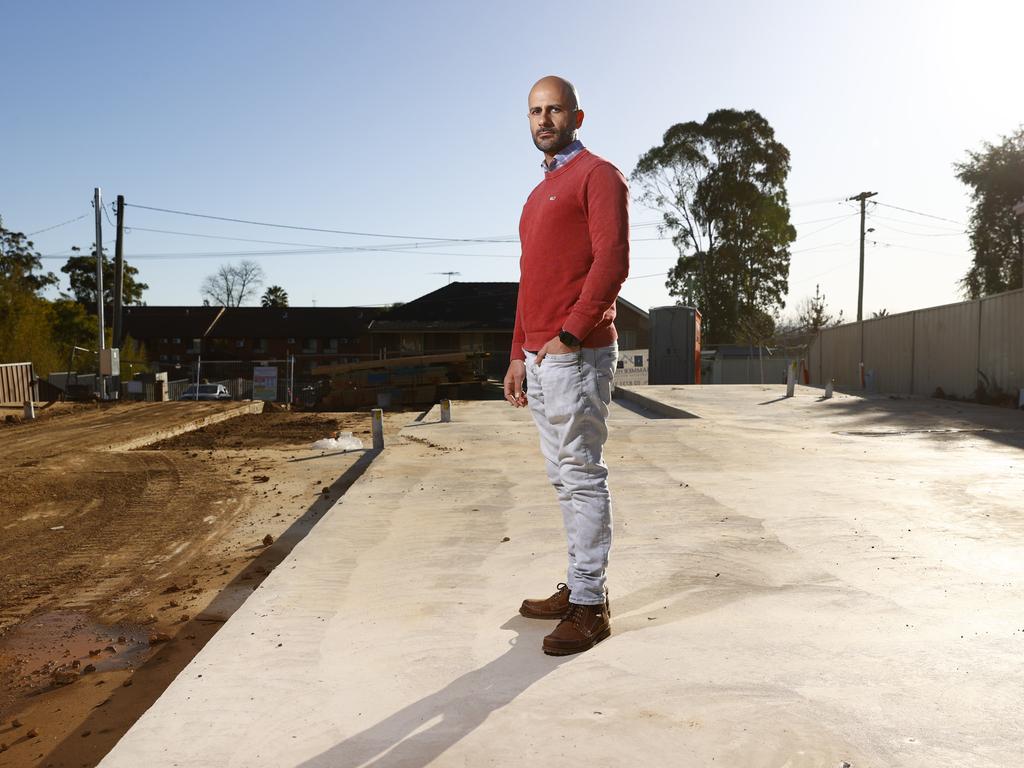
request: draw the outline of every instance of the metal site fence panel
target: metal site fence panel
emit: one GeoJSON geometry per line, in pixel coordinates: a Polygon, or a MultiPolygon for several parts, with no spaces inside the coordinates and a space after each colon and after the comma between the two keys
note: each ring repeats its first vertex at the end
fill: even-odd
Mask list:
{"type": "Polygon", "coordinates": [[[871,389],[898,394],[933,395],[939,387],[947,395],[971,398],[979,387],[991,394],[1000,392],[1015,396],[1024,384],[1024,288],[980,299],[923,309],[822,330],[811,345],[810,364],[812,383],[821,387],[833,377],[839,386],[854,389],[860,388],[860,361],[864,364],[866,383],[871,389]]]}
{"type": "Polygon", "coordinates": [[[187,379],[168,381],[168,399],[172,401],[179,400],[184,394],[189,385],[195,383],[187,379]]]}

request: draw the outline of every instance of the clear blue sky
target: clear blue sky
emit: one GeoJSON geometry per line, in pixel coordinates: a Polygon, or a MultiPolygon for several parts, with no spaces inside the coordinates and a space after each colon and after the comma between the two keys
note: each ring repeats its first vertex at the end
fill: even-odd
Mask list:
{"type": "MultiPolygon", "coordinates": [[[[909,2],[597,2],[530,4],[463,2],[249,2],[91,3],[7,3],[4,12],[1,211],[6,226],[29,233],[85,214],[81,220],[34,236],[39,251],[52,256],[92,243],[91,190],[100,185],[107,201],[122,193],[130,203],[302,226],[419,237],[484,238],[515,236],[521,204],[542,173],[526,125],[526,94],[537,77],[554,72],[576,81],[587,117],[580,138],[627,173],[669,126],[723,107],[759,109],[792,153],[789,195],[800,237],[793,247],[788,312],[819,283],[833,309],[856,315],[858,219],[839,199],[866,190],[879,191],[878,201],[964,222],[969,201],[951,166],[984,141],[996,141],[1024,122],[1024,2],[909,2]]],[[[397,243],[398,239],[348,236],[245,226],[128,208],[127,258],[140,269],[148,304],[198,304],[201,279],[236,252],[289,250],[293,253],[257,256],[271,283],[285,287],[294,305],[378,304],[409,300],[446,283],[445,270],[466,281],[517,280],[517,243],[435,244],[409,252],[294,253],[307,247],[397,243]],[[144,228],[299,244],[255,243],[148,232],[144,228]]],[[[966,238],[956,224],[878,207],[870,225],[877,229],[867,255],[865,310],[900,311],[959,300],[957,282],[971,262],[966,238]]],[[[672,303],[661,277],[676,257],[653,227],[637,227],[626,298],[644,307],[672,303]]],[[[653,222],[657,215],[636,205],[634,223],[653,222]]],[[[113,228],[105,219],[104,239],[112,254],[113,228]]],[[[44,262],[56,272],[64,257],[44,262]]]]}

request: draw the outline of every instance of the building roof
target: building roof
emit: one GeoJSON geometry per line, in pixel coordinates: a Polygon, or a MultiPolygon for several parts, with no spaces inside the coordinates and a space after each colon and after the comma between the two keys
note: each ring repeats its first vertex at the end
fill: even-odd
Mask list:
{"type": "Polygon", "coordinates": [[[383,308],[351,307],[290,307],[274,308],[252,307],[236,307],[227,309],[209,334],[209,338],[310,338],[357,337],[364,333],[372,320],[383,312],[383,308]]]}
{"type": "Polygon", "coordinates": [[[468,331],[509,331],[514,327],[518,288],[518,282],[460,282],[456,281],[387,312],[374,320],[370,327],[371,332],[412,330],[445,332],[468,331]]]}
{"type": "Polygon", "coordinates": [[[372,320],[383,312],[382,308],[360,307],[287,307],[283,308],[182,306],[132,306],[124,308],[124,333],[138,340],[157,337],[200,338],[309,338],[357,337],[364,333],[372,320]]]}
{"type": "Polygon", "coordinates": [[[223,309],[219,307],[195,306],[132,306],[123,307],[123,326],[125,335],[137,340],[164,337],[197,338],[203,336],[223,309]]]}
{"type": "MultiPolygon", "coordinates": [[[[467,332],[482,331],[511,332],[514,327],[519,284],[515,282],[461,282],[457,281],[386,312],[370,324],[370,332],[467,332]]],[[[632,311],[648,319],[648,312],[619,297],[618,309],[632,311]]]]}

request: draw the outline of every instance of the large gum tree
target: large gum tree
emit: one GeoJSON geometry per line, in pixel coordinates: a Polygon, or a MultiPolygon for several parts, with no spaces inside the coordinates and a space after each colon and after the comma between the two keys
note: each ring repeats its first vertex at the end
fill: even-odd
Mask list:
{"type": "Polygon", "coordinates": [[[766,119],[755,110],[722,109],[709,114],[703,123],[692,121],[674,125],[664,134],[663,143],[643,154],[631,176],[641,202],[663,214],[662,231],[670,232],[680,258],[668,273],[666,286],[680,303],[696,306],[702,313],[702,335],[708,343],[732,342],[744,335],[744,328],[761,322],[783,307],[788,285],[790,246],[797,234],[791,223],[785,183],[790,169],[790,155],[766,119]]]}
{"type": "Polygon", "coordinates": [[[969,188],[972,200],[968,230],[974,256],[971,267],[961,281],[961,286],[967,297],[974,298],[1024,287],[1024,217],[1015,214],[1014,206],[1024,200],[1024,126],[996,145],[986,143],[980,151],[968,153],[967,160],[954,166],[958,177],[969,188]]]}

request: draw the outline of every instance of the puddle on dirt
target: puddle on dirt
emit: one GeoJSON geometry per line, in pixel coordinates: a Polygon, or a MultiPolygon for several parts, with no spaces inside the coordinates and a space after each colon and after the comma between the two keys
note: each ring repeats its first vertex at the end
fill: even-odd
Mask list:
{"type": "Polygon", "coordinates": [[[102,624],[87,614],[75,611],[53,611],[29,616],[0,638],[0,668],[12,674],[5,682],[15,689],[3,691],[0,705],[14,696],[53,687],[54,671],[64,668],[83,674],[135,668],[150,651],[148,628],[135,624],[102,624]]]}

